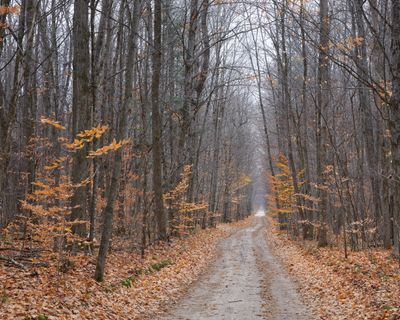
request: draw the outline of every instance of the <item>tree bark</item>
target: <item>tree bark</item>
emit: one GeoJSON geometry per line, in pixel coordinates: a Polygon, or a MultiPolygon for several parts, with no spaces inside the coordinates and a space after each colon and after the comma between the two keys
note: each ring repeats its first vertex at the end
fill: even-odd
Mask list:
{"type": "Polygon", "coordinates": [[[162,32],[161,27],[162,22],[161,7],[161,1],[156,0],[154,3],[154,17],[153,21],[154,25],[153,49],[152,58],[153,62],[152,87],[152,137],[153,169],[153,173],[154,210],[157,218],[158,234],[158,238],[165,241],[168,237],[167,223],[168,225],[167,216],[163,204],[163,195],[162,158],[162,122],[160,112],[160,96],[159,92],[160,88],[161,58],[162,58],[161,35],[162,32]]]}
{"type": "MultiPolygon", "coordinates": [[[[90,96],[90,80],[89,76],[90,68],[89,42],[90,36],[88,21],[88,1],[84,0],[74,0],[74,6],[73,29],[73,87],[72,110],[72,137],[75,138],[78,133],[88,129],[91,123],[90,96]]],[[[72,182],[75,186],[73,195],[71,199],[71,205],[72,209],[71,216],[71,221],[78,220],[82,221],[86,219],[87,199],[87,180],[89,176],[89,163],[87,157],[87,145],[73,153],[71,177],[72,182]]],[[[73,226],[73,231],[82,237],[86,235],[86,225],[82,223],[73,226]]]]}
{"type": "MultiPolygon", "coordinates": [[[[114,204],[119,191],[119,187],[122,163],[122,148],[115,151],[111,181],[107,188],[107,202],[103,212],[103,224],[101,241],[96,266],[95,277],[96,281],[103,281],[107,254],[112,233],[113,220],[114,216],[114,204]]],[[[119,115],[118,126],[117,139],[122,140],[126,138],[127,128],[128,121],[127,123],[128,110],[133,102],[133,95],[132,95],[134,63],[136,58],[137,48],[137,34],[142,4],[142,0],[135,0],[131,20],[130,31],[128,41],[128,53],[126,65],[126,72],[124,94],[124,98],[119,115]]]]}
{"type": "Polygon", "coordinates": [[[391,140],[392,162],[392,169],[393,173],[391,191],[394,203],[393,204],[393,240],[394,244],[393,249],[394,256],[400,256],[400,2],[393,0],[392,3],[392,31],[391,35],[392,69],[392,97],[390,107],[390,122],[391,140]]]}
{"type": "Polygon", "coordinates": [[[325,113],[329,102],[329,58],[328,54],[329,48],[329,9],[327,0],[320,0],[320,20],[319,43],[318,74],[317,103],[316,118],[317,122],[316,135],[316,140],[317,144],[316,148],[317,168],[317,173],[319,189],[319,198],[320,203],[318,208],[320,217],[320,222],[321,224],[318,237],[318,242],[319,246],[327,246],[327,192],[325,189],[325,184],[326,148],[325,144],[326,142],[327,130],[326,117],[325,113]]]}

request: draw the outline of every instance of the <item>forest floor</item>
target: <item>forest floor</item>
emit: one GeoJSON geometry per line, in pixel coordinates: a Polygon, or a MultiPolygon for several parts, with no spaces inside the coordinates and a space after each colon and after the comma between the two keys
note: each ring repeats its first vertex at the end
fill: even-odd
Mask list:
{"type": "MultiPolygon", "coordinates": [[[[271,218],[256,213],[256,216],[237,223],[220,225],[214,229],[203,230],[184,239],[173,239],[170,243],[154,245],[147,250],[145,259],[141,259],[140,253],[130,250],[114,251],[109,255],[105,280],[102,284],[94,281],[95,256],[80,255],[70,258],[72,263],[67,270],[61,271],[58,261],[47,261],[46,266],[40,263],[45,257],[37,256],[25,270],[5,260],[0,261],[0,319],[34,320],[53,319],[102,319],[219,320],[250,320],[254,319],[283,320],[343,320],[347,319],[400,320],[400,271],[398,262],[390,257],[390,252],[385,250],[372,250],[357,252],[349,252],[349,257],[345,260],[342,250],[337,248],[318,248],[314,242],[301,242],[289,240],[285,234],[278,231],[271,218]]],[[[2,246],[1,255],[11,256],[16,252],[7,252],[2,246]]],[[[123,247],[115,244],[115,249],[123,247]]]]}
{"type": "Polygon", "coordinates": [[[209,269],[196,283],[187,294],[166,316],[161,318],[167,320],[204,320],[208,319],[219,320],[249,320],[253,319],[294,320],[316,319],[301,301],[295,284],[284,270],[269,248],[265,236],[265,215],[257,214],[250,225],[237,231],[227,238],[221,241],[218,248],[218,256],[209,269]]]}
{"type": "Polygon", "coordinates": [[[169,310],[168,314],[159,319],[164,320],[250,320],[254,319],[287,320],[320,319],[325,320],[400,320],[400,270],[398,262],[391,257],[389,250],[373,249],[349,253],[348,259],[344,258],[343,250],[336,247],[318,248],[315,242],[309,241],[305,242],[290,240],[285,233],[279,232],[276,224],[273,219],[255,215],[251,225],[239,230],[220,242],[217,258],[210,267],[191,288],[184,298],[169,310]]]}
{"type": "MultiPolygon", "coordinates": [[[[114,250],[108,257],[105,279],[104,283],[97,283],[93,278],[95,267],[95,256],[81,255],[69,258],[71,262],[67,270],[60,271],[60,262],[46,259],[44,255],[38,256],[24,269],[0,259],[0,319],[35,320],[55,320],[88,319],[92,320],[123,319],[153,319],[164,312],[166,305],[179,298],[185,291],[200,275],[214,258],[219,241],[238,229],[242,228],[250,223],[250,219],[235,223],[219,225],[217,228],[204,230],[183,239],[174,239],[170,242],[151,246],[147,251],[145,259],[141,259],[140,252],[129,250],[120,250],[122,245],[114,244],[114,250]]],[[[1,255],[18,259],[18,252],[9,251],[1,249],[1,255]]],[[[16,249],[21,244],[15,244],[16,249]]]]}
{"type": "Polygon", "coordinates": [[[335,320],[381,320],[385,319],[394,320],[400,320],[400,269],[399,262],[392,257],[389,250],[377,249],[371,249],[348,253],[348,258],[346,259],[342,248],[333,247],[319,248],[314,241],[295,241],[288,238],[285,232],[279,232],[275,220],[269,218],[266,230],[267,241],[273,252],[299,286],[301,295],[305,302],[320,319],[335,320]]]}

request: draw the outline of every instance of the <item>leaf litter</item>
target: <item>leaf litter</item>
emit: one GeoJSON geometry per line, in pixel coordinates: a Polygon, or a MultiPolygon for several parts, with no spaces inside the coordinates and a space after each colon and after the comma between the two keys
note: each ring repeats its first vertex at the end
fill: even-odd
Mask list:
{"type": "Polygon", "coordinates": [[[346,320],[370,319],[375,320],[400,320],[400,275],[399,264],[390,254],[390,250],[372,249],[356,252],[349,252],[348,259],[344,258],[343,250],[334,247],[318,248],[315,243],[310,241],[300,242],[289,239],[286,234],[279,231],[274,221],[270,217],[267,232],[267,236],[273,250],[282,262],[288,271],[298,282],[302,296],[305,301],[321,319],[346,320]]]}
{"type": "Polygon", "coordinates": [[[60,272],[57,264],[52,262],[27,269],[22,269],[11,266],[4,262],[0,261],[0,319],[49,319],[94,319],[98,320],[107,319],[149,319],[163,313],[170,303],[175,302],[200,275],[214,258],[219,240],[225,237],[238,228],[250,222],[246,220],[237,223],[220,225],[215,229],[202,230],[197,233],[183,239],[173,239],[168,243],[159,243],[148,248],[144,259],[142,260],[139,252],[117,251],[110,253],[104,283],[97,283],[93,278],[95,267],[95,256],[79,255],[71,258],[74,266],[66,273],[60,272]]]}

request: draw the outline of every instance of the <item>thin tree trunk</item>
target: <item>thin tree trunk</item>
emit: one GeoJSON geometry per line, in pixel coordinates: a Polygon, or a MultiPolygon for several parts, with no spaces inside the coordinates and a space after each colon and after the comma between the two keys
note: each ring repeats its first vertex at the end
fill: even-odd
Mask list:
{"type": "MultiPolygon", "coordinates": [[[[103,281],[107,254],[109,248],[109,244],[112,234],[112,229],[114,213],[114,204],[119,191],[119,187],[122,163],[122,148],[121,148],[115,152],[111,180],[107,192],[107,202],[103,212],[103,224],[101,241],[96,266],[95,277],[96,281],[103,281]]],[[[121,140],[125,139],[127,130],[127,122],[128,110],[133,102],[133,97],[132,95],[134,63],[136,58],[137,48],[137,34],[142,4],[142,0],[135,0],[131,21],[130,31],[128,41],[128,56],[126,66],[126,72],[124,94],[124,99],[119,113],[117,139],[121,140]]]]}
{"type": "Polygon", "coordinates": [[[316,149],[317,167],[317,172],[319,192],[319,208],[320,222],[321,224],[318,236],[318,242],[319,246],[327,246],[327,192],[325,189],[325,182],[326,148],[325,144],[326,134],[326,110],[328,106],[329,72],[329,58],[328,54],[329,46],[329,29],[328,0],[320,0],[320,22],[318,72],[317,104],[316,117],[317,122],[316,135],[316,141],[317,145],[316,149]]]}
{"type": "Polygon", "coordinates": [[[163,180],[162,173],[162,125],[161,121],[159,96],[161,65],[162,51],[161,44],[161,26],[162,20],[161,9],[161,1],[154,1],[154,33],[153,52],[152,56],[153,62],[152,89],[152,127],[153,177],[154,207],[156,218],[157,216],[158,236],[159,240],[166,240],[168,237],[167,223],[168,224],[166,213],[164,210],[163,201],[163,189],[162,184],[163,180]]]}

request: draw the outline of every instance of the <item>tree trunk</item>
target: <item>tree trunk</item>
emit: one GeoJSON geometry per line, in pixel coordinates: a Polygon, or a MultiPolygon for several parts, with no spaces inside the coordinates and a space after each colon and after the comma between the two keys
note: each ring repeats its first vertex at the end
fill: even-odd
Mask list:
{"type": "MultiPolygon", "coordinates": [[[[111,181],[107,189],[107,202],[103,212],[103,224],[101,241],[96,266],[95,277],[96,281],[103,281],[107,254],[109,247],[109,243],[112,235],[112,231],[114,212],[114,204],[119,191],[119,187],[122,163],[122,147],[115,152],[113,166],[111,181]]],[[[134,63],[136,58],[137,48],[137,33],[142,3],[142,0],[134,0],[134,7],[131,19],[131,23],[128,44],[128,53],[126,65],[126,72],[124,94],[124,99],[119,113],[117,139],[122,140],[126,138],[128,110],[133,102],[133,97],[132,95],[134,63]]]]}
{"type": "Polygon", "coordinates": [[[154,37],[152,58],[153,60],[152,89],[152,142],[153,146],[152,150],[153,156],[153,181],[154,203],[154,209],[157,220],[158,234],[158,238],[165,241],[168,237],[167,225],[168,223],[166,213],[163,204],[163,189],[162,185],[163,181],[162,172],[162,122],[160,112],[159,92],[160,86],[161,60],[162,56],[161,39],[161,26],[162,20],[161,9],[161,1],[154,1],[154,37]]]}
{"type": "Polygon", "coordinates": [[[393,173],[391,191],[394,203],[393,204],[393,242],[394,240],[393,252],[395,256],[400,256],[400,2],[393,0],[392,3],[392,40],[391,44],[392,56],[392,97],[390,107],[390,126],[391,134],[392,168],[393,173]]]}
{"type": "Polygon", "coordinates": [[[329,17],[328,13],[329,9],[327,0],[320,0],[320,24],[319,47],[318,70],[317,106],[316,115],[317,124],[316,133],[316,143],[317,173],[319,189],[319,198],[320,203],[318,208],[320,217],[320,222],[321,224],[319,232],[318,241],[319,246],[327,246],[327,193],[325,189],[325,184],[326,148],[325,144],[327,127],[325,110],[327,109],[329,98],[329,58],[328,54],[329,46],[329,17]]]}
{"type": "MultiPolygon", "coordinates": [[[[75,0],[74,5],[73,30],[73,87],[72,110],[72,137],[75,138],[78,133],[88,129],[91,123],[90,96],[90,77],[89,79],[90,64],[89,45],[90,35],[88,21],[88,2],[84,0],[75,0]]],[[[87,198],[87,180],[89,176],[89,163],[87,157],[87,148],[86,146],[74,152],[72,163],[71,176],[72,183],[76,186],[71,201],[72,210],[71,217],[72,221],[77,220],[81,221],[86,219],[87,198]]],[[[86,225],[81,223],[73,226],[73,231],[82,237],[86,235],[86,225]]]]}

